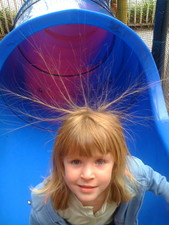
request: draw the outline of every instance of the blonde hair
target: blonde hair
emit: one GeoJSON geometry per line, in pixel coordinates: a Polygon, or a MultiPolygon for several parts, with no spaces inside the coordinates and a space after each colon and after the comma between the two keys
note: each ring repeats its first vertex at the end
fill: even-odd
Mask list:
{"type": "Polygon", "coordinates": [[[133,195],[127,188],[126,181],[127,176],[131,181],[132,177],[129,171],[126,174],[126,160],[129,153],[127,148],[121,123],[119,114],[118,116],[115,112],[105,110],[104,107],[94,110],[86,106],[87,107],[78,107],[69,112],[64,118],[62,125],[59,130],[54,144],[52,159],[53,166],[52,171],[50,176],[47,180],[44,188],[38,191],[34,190],[36,192],[41,193],[45,193],[46,199],[51,197],[55,209],[65,209],[68,207],[68,203],[70,194],[70,190],[66,185],[64,181],[64,171],[63,160],[65,156],[70,155],[88,156],[92,156],[95,154],[96,150],[103,154],[111,153],[115,162],[112,174],[112,178],[107,197],[109,202],[113,201],[118,203],[123,202],[130,200],[133,195]]]}

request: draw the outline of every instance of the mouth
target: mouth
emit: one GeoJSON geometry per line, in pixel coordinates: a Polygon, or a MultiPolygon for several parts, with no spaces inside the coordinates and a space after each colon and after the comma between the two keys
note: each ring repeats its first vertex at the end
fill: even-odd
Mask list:
{"type": "Polygon", "coordinates": [[[97,186],[90,186],[82,185],[78,185],[78,186],[82,192],[84,192],[88,193],[93,191],[96,187],[97,186]]]}

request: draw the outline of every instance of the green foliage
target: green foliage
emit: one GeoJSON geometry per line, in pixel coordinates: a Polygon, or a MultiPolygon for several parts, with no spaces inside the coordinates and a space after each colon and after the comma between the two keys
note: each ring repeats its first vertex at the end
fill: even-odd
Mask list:
{"type": "Polygon", "coordinates": [[[13,18],[15,17],[16,13],[14,11],[10,11],[9,8],[5,8],[3,9],[4,10],[0,9],[0,33],[4,34],[2,33],[7,34],[11,29],[12,31],[13,25],[13,18]]]}
{"type": "Polygon", "coordinates": [[[130,6],[129,4],[129,13],[130,17],[129,19],[129,23],[134,24],[151,24],[153,23],[153,19],[155,8],[155,2],[157,1],[151,0],[147,1],[143,1],[134,5],[134,4],[130,6]]]}

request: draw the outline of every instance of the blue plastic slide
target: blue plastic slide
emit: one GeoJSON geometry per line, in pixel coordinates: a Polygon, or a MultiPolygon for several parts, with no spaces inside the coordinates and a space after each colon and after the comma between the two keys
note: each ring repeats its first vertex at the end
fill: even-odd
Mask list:
{"type": "MultiPolygon", "coordinates": [[[[123,100],[114,104],[115,108],[125,111],[129,116],[124,122],[126,130],[126,141],[132,154],[139,157],[146,163],[169,178],[169,119],[166,107],[157,69],[149,50],[135,32],[113,17],[106,1],[93,0],[28,0],[23,6],[17,15],[15,28],[0,43],[0,87],[1,91],[0,104],[0,175],[1,179],[0,186],[0,197],[1,201],[0,214],[0,225],[28,225],[30,208],[30,187],[39,183],[44,177],[48,176],[50,169],[50,160],[53,143],[58,124],[43,118],[57,118],[58,114],[53,110],[52,106],[65,107],[68,100],[80,105],[84,104],[84,94],[92,106],[98,102],[115,99],[125,92],[123,100]],[[44,105],[38,103],[39,99],[44,102],[44,105]],[[127,94],[127,90],[132,91],[132,95],[127,94]],[[50,107],[43,106],[48,103],[50,107]],[[35,99],[30,102],[30,98],[35,99]]],[[[139,217],[139,225],[169,225],[169,207],[163,199],[147,193],[139,217]]]]}

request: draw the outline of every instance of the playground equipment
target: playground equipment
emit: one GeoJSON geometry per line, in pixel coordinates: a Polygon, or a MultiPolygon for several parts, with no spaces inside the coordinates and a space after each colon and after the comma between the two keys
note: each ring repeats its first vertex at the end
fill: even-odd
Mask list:
{"type": "MultiPolygon", "coordinates": [[[[55,111],[38,103],[38,99],[51,106],[66,107],[70,95],[72,101],[81,106],[84,102],[83,94],[93,106],[97,99],[115,99],[131,87],[131,90],[140,89],[141,91],[126,97],[116,106],[124,110],[132,116],[133,123],[124,121],[124,125],[131,136],[126,136],[127,143],[132,154],[136,155],[161,173],[169,177],[169,141],[168,137],[169,129],[169,120],[157,69],[151,54],[146,46],[136,34],[128,27],[113,17],[109,8],[109,1],[75,0],[45,0],[37,1],[29,0],[23,5],[16,18],[16,25],[12,32],[7,35],[0,44],[0,50],[1,54],[0,65],[1,111],[1,134],[0,138],[1,156],[0,176],[1,174],[0,193],[2,206],[0,210],[0,223],[7,225],[25,225],[29,224],[28,220],[30,208],[30,186],[34,186],[41,181],[41,176],[47,176],[50,167],[49,162],[56,126],[49,121],[40,121],[36,118],[58,117],[55,111]],[[19,98],[20,94],[26,98],[19,98]],[[106,95],[102,94],[107,90],[106,95]],[[33,98],[33,102],[28,99],[33,98]]],[[[150,194],[146,194],[142,210],[139,217],[140,225],[167,225],[169,218],[166,202],[159,197],[155,197],[150,194]]]]}

